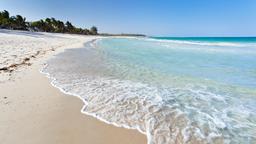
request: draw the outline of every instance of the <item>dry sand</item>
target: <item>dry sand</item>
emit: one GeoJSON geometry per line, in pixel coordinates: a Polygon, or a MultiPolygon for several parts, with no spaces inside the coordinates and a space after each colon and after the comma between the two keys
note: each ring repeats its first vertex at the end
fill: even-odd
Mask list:
{"type": "Polygon", "coordinates": [[[69,47],[77,47],[82,45],[86,41],[94,39],[96,37],[89,37],[73,35],[38,33],[43,35],[33,38],[34,34],[32,33],[28,33],[29,37],[22,32],[10,31],[2,33],[0,30],[0,48],[1,52],[0,65],[3,67],[8,67],[14,63],[22,63],[26,57],[31,58],[23,64],[16,67],[11,67],[9,71],[3,71],[0,73],[1,77],[0,88],[0,143],[3,144],[79,144],[146,144],[146,136],[143,135],[135,130],[130,130],[116,127],[104,123],[92,117],[82,114],[80,110],[83,104],[78,98],[61,93],[58,89],[51,86],[49,79],[39,72],[43,62],[49,57],[69,47]],[[21,46],[24,47],[23,53],[19,52],[18,50],[21,46]],[[32,56],[40,50],[40,55],[32,56]],[[15,55],[19,59],[12,58],[11,55],[15,55]],[[41,42],[40,45],[36,45],[37,42],[41,42]],[[6,48],[11,48],[11,50],[6,50],[6,48]],[[55,39],[56,43],[51,38],[55,39]],[[48,43],[48,40],[53,41],[48,43]],[[19,43],[24,43],[20,45],[19,43]],[[34,46],[36,50],[33,49],[34,46]]]}

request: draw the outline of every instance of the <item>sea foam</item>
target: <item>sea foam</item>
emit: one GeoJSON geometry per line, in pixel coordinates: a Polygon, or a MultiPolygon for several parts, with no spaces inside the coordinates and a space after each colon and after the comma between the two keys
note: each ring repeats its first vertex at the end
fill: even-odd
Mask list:
{"type": "Polygon", "coordinates": [[[48,61],[46,66],[41,70],[52,80],[52,84],[65,93],[79,97],[85,104],[81,112],[95,117],[107,123],[126,128],[136,129],[147,136],[149,144],[165,144],[188,143],[256,143],[255,133],[256,127],[255,123],[256,121],[255,110],[251,108],[255,101],[251,99],[255,92],[247,91],[237,87],[219,86],[206,80],[206,82],[185,78],[182,76],[169,75],[155,71],[148,67],[139,66],[128,63],[124,57],[120,58],[119,56],[127,53],[122,52],[117,55],[112,55],[102,49],[108,46],[111,46],[108,40],[103,47],[99,46],[100,40],[85,45],[85,48],[69,50],[48,61]],[[247,95],[247,97],[241,97],[241,94],[247,95]]]}

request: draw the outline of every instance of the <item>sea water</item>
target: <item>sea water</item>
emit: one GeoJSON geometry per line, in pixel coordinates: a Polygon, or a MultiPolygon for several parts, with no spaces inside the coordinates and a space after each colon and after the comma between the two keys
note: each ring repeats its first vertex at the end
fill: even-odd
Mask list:
{"type": "Polygon", "coordinates": [[[149,144],[203,143],[209,143],[256,144],[256,38],[178,38],[154,37],[152,38],[106,38],[86,43],[83,48],[66,50],[48,61],[46,66],[42,71],[47,74],[52,80],[52,84],[66,93],[77,96],[83,100],[85,104],[82,110],[83,113],[91,115],[108,123],[127,128],[137,129],[147,136],[149,144]]]}

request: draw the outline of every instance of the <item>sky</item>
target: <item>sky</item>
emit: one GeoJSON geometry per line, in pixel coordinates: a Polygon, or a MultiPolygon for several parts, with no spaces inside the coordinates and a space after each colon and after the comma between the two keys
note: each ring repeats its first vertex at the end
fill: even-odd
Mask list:
{"type": "Polygon", "coordinates": [[[101,33],[140,33],[155,36],[256,36],[256,0],[0,0],[0,11],[7,10],[13,15],[19,14],[26,17],[28,21],[37,20],[48,17],[53,17],[57,19],[65,21],[69,20],[76,26],[85,28],[89,28],[96,25],[101,33]]]}

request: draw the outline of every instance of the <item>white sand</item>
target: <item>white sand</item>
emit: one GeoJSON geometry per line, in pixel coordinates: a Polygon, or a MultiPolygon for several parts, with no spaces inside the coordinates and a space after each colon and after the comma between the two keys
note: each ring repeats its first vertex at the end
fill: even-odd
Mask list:
{"type": "MultiPolygon", "coordinates": [[[[78,44],[82,45],[85,42],[96,38],[92,36],[86,36],[66,34],[42,33],[34,33],[23,31],[19,31],[1,30],[0,28],[0,69],[7,68],[9,71],[16,70],[11,74],[15,73],[24,66],[31,64],[36,57],[40,57],[46,53],[50,51],[54,51],[58,48],[64,48],[74,44],[78,44]]],[[[1,73],[0,78],[0,82],[11,79],[10,73],[3,73],[3,71],[0,71],[1,73]]]]}
{"type": "Polygon", "coordinates": [[[0,130],[0,143],[7,144],[72,144],[84,143],[97,144],[137,144],[146,143],[146,137],[135,130],[129,130],[112,126],[99,121],[91,117],[80,113],[83,103],[78,98],[66,95],[62,93],[57,89],[51,86],[48,79],[38,71],[47,58],[67,48],[74,48],[81,47],[85,42],[100,37],[93,37],[76,35],[64,34],[36,33],[17,31],[0,30],[0,69],[7,69],[5,70],[0,70],[0,130]]]}

